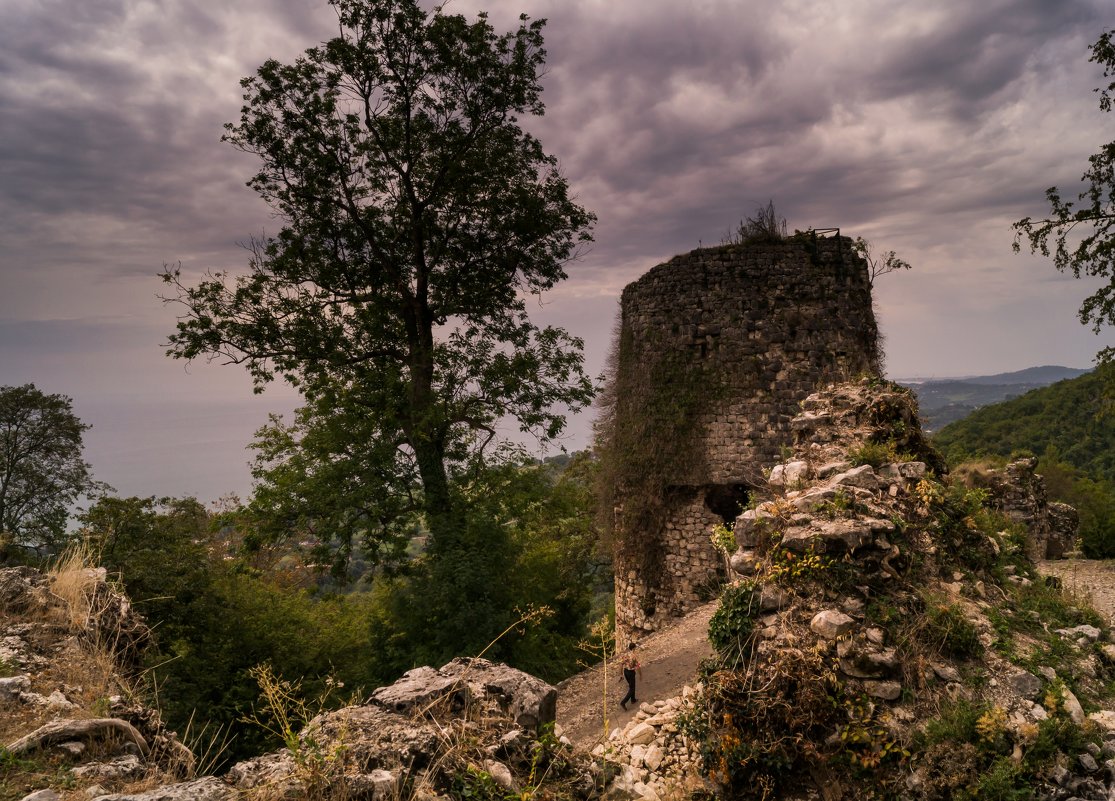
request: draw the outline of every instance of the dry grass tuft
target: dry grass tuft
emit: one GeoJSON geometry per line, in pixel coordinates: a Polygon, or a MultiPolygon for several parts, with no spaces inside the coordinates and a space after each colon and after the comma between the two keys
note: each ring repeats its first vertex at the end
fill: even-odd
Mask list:
{"type": "Polygon", "coordinates": [[[99,610],[95,609],[96,586],[104,580],[104,571],[95,567],[95,554],[88,542],[82,540],[67,547],[47,569],[51,591],[61,602],[62,621],[76,631],[87,631],[99,610]]]}

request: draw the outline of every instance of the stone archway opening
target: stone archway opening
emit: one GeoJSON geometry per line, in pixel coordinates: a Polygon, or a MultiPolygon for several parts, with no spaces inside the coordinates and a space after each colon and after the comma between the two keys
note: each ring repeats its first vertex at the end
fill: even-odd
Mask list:
{"type": "Polygon", "coordinates": [[[751,495],[750,487],[744,484],[735,483],[731,484],[723,484],[711,485],[706,488],[704,502],[707,509],[722,519],[726,526],[731,527],[735,520],[749,502],[751,495]]]}

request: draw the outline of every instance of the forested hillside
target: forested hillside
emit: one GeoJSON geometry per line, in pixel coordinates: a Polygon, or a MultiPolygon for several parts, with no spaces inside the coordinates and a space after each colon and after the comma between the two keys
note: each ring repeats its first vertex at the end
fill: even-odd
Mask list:
{"type": "Polygon", "coordinates": [[[1009,456],[1013,451],[1028,450],[1040,456],[1052,448],[1061,460],[1096,478],[1115,480],[1115,409],[1115,370],[1109,367],[1028,392],[1020,397],[978,409],[965,419],[949,425],[936,434],[935,441],[952,461],[973,456],[1009,456]]]}
{"type": "Polygon", "coordinates": [[[975,459],[1004,459],[1017,452],[1028,451],[1040,457],[1039,472],[1045,476],[1050,499],[1063,501],[1076,507],[1082,516],[1080,534],[1085,554],[1092,557],[1115,557],[1115,367],[1105,366],[1085,375],[1031,391],[1018,398],[981,408],[964,419],[946,426],[933,439],[952,465],[975,459]]]}
{"type": "Polygon", "coordinates": [[[1014,399],[1032,390],[1086,374],[1088,370],[1055,366],[1041,366],[1013,372],[984,376],[941,379],[913,382],[899,382],[913,390],[917,396],[924,430],[928,432],[938,431],[950,424],[965,418],[978,408],[1014,399]]]}

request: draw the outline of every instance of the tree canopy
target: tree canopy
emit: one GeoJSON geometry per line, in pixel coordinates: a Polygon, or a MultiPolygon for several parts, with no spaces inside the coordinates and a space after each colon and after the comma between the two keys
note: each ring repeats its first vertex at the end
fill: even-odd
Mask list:
{"type": "MultiPolygon", "coordinates": [[[[1058,271],[1071,272],[1077,279],[1083,276],[1104,278],[1108,281],[1085,299],[1079,310],[1079,319],[1098,333],[1105,326],[1115,325],[1115,140],[1102,146],[1097,153],[1089,157],[1089,166],[1080,179],[1084,185],[1076,200],[1065,199],[1055,185],[1045,191],[1050,205],[1050,217],[1043,219],[1024,218],[1013,224],[1016,235],[1014,246],[1016,253],[1021,247],[1021,241],[1025,239],[1031,251],[1052,258],[1058,271]]],[[[1090,61],[1102,65],[1104,79],[1115,78],[1115,32],[1107,31],[1091,47],[1090,61]]],[[[1115,79],[1098,89],[1100,110],[1111,112],[1115,79]]],[[[1115,356],[1115,348],[1107,347],[1100,351],[1099,357],[1106,362],[1115,356]]]]}
{"type": "Polygon", "coordinates": [[[248,182],[282,220],[278,234],[252,241],[247,274],[210,273],[192,287],[177,268],[163,276],[181,313],[167,353],[178,358],[214,357],[245,366],[259,386],[280,376],[300,388],[308,402],[297,433],[272,431],[270,454],[282,457],[311,435],[313,455],[286,472],[288,498],[297,498],[299,471],[314,479],[318,468],[342,471],[363,499],[381,497],[373,507],[352,510],[373,524],[358,528],[374,540],[399,516],[420,508],[434,537],[444,541],[455,536],[451,480],[496,440],[499,421],[509,419],[544,440],[560,434],[565,421],[558,408],[577,410],[590,402],[593,388],[582,367],[582,342],[560,328],[534,326],[526,312],[526,297],[544,292],[566,277],[564,266],[589,239],[593,216],[574,201],[554,159],[519,123],[519,117],[541,115],[542,24],[522,16],[517,30],[498,35],[484,14],[470,22],[460,15],[424,11],[415,0],[332,0],[341,33],[287,65],[271,59],[245,80],[240,122],[226,126],[226,142],[261,159],[260,171],[248,182]]]}
{"type": "Polygon", "coordinates": [[[63,395],[47,395],[31,384],[0,387],[0,559],[11,544],[48,549],[57,547],[65,537],[68,516],[75,503],[86,493],[100,486],[93,480],[90,467],[83,459],[83,433],[90,428],[73,413],[71,399],[63,395]]]}

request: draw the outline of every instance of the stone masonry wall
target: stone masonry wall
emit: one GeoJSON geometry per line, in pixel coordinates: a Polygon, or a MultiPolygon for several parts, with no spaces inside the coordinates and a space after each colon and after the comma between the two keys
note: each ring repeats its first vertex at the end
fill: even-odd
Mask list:
{"type": "Polygon", "coordinates": [[[620,641],[663,627],[701,602],[701,588],[722,569],[722,558],[708,539],[712,524],[730,522],[793,437],[789,426],[801,403],[820,383],[879,371],[877,328],[872,309],[867,264],[853,253],[848,237],[816,238],[801,236],[780,243],[702,248],[657,266],[623,290],[614,393],[612,446],[622,454],[615,481],[616,585],[617,625],[620,641]]]}
{"type": "Polygon", "coordinates": [[[1037,458],[1027,457],[1015,460],[1001,469],[990,469],[967,478],[971,484],[988,489],[991,493],[990,504],[1027,529],[1029,556],[1035,560],[1063,558],[1076,547],[1080,516],[1073,507],[1060,503],[1048,501],[1044,478],[1036,472],[1037,458]]]}

